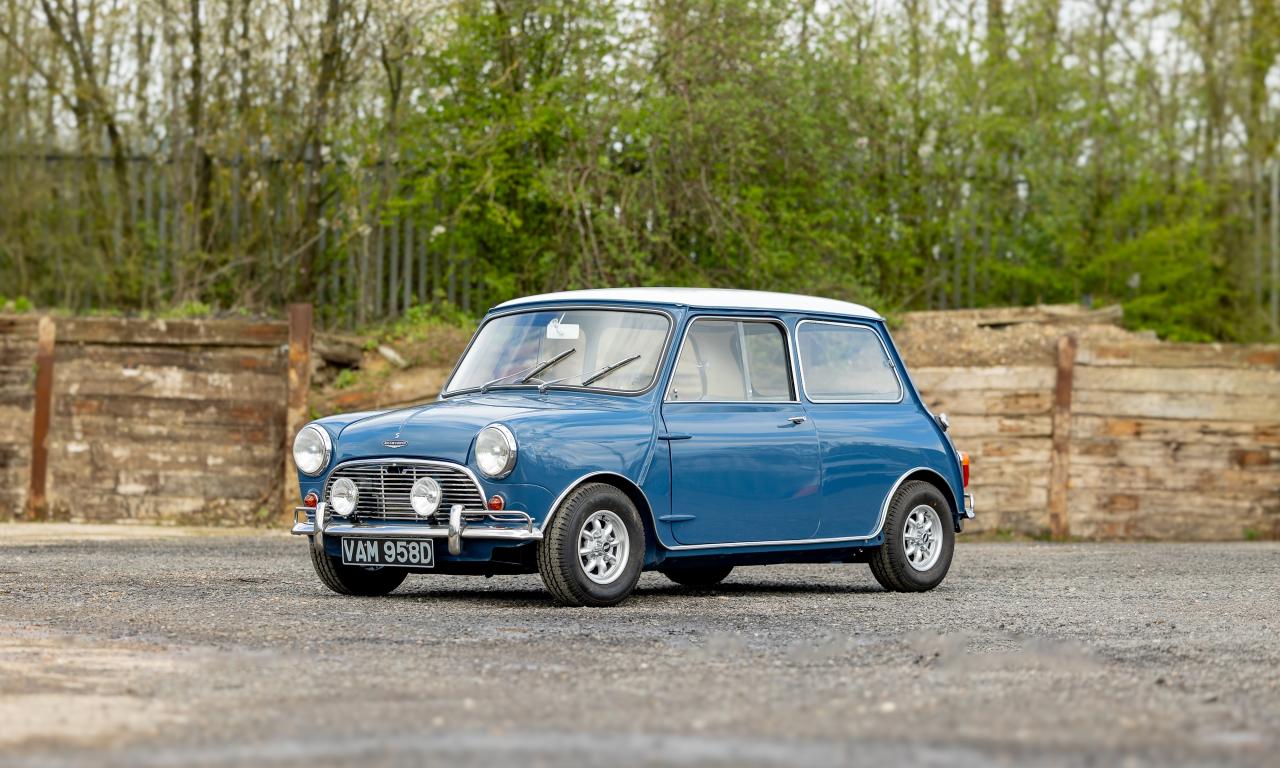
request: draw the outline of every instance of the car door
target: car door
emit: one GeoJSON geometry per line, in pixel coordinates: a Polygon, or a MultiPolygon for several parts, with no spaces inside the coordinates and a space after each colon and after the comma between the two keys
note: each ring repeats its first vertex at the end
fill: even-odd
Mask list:
{"type": "Polygon", "coordinates": [[[670,516],[674,538],[682,545],[694,545],[808,539],[819,526],[820,469],[817,435],[797,397],[786,327],[779,320],[743,317],[698,317],[688,326],[662,406],[662,417],[670,440],[672,485],[670,516]]]}
{"type": "Polygon", "coordinates": [[[924,462],[919,446],[931,443],[931,437],[921,431],[929,426],[912,404],[906,400],[904,386],[878,327],[868,324],[805,319],[796,325],[796,343],[801,377],[808,412],[821,440],[823,520],[818,536],[824,538],[868,537],[876,532],[884,500],[900,476],[924,462]]]}

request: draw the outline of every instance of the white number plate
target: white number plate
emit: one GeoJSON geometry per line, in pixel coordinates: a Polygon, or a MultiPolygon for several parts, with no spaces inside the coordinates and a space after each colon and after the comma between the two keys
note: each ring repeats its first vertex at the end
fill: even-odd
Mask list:
{"type": "Polygon", "coordinates": [[[426,567],[434,567],[433,541],[429,539],[380,539],[345,537],[341,541],[343,563],[349,565],[374,566],[426,567]]]}

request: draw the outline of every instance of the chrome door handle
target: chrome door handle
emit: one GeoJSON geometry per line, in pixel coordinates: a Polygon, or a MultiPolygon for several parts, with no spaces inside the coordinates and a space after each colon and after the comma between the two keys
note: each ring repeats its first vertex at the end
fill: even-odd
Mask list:
{"type": "Polygon", "coordinates": [[[790,425],[799,425],[804,423],[808,418],[804,416],[794,416],[788,418],[788,423],[781,424],[780,426],[784,427],[790,425]]]}

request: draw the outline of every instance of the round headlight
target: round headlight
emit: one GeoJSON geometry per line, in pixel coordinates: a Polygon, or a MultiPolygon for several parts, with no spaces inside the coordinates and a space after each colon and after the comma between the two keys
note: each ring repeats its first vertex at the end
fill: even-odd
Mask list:
{"type": "Polygon", "coordinates": [[[341,478],[332,484],[329,494],[329,507],[335,516],[347,517],[356,509],[359,493],[356,485],[350,478],[341,478]]]}
{"type": "Polygon", "coordinates": [[[421,477],[416,480],[411,488],[410,497],[411,506],[419,516],[426,517],[434,513],[439,507],[442,495],[441,487],[435,479],[430,477],[421,477]]]}
{"type": "Polygon", "coordinates": [[[331,453],[331,442],[327,432],[322,428],[312,425],[308,425],[298,432],[293,444],[293,455],[295,464],[300,471],[307,475],[317,475],[327,466],[331,453]]]}
{"type": "Polygon", "coordinates": [[[494,424],[484,428],[477,436],[475,453],[477,466],[484,475],[496,479],[505,477],[511,473],[516,462],[517,448],[514,436],[508,428],[500,424],[494,424]]]}

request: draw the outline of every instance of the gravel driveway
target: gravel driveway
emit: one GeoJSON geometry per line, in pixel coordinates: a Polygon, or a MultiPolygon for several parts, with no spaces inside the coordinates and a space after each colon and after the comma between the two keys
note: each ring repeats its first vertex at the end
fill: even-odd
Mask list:
{"type": "Polygon", "coordinates": [[[315,581],[301,541],[278,534],[216,534],[0,525],[0,763],[22,766],[105,765],[466,765],[839,765],[884,760],[922,765],[1276,764],[1280,739],[1280,543],[1201,545],[961,544],[948,581],[931,594],[883,593],[863,565],[741,568],[715,591],[689,591],[646,573],[634,598],[616,609],[565,609],[553,607],[536,577],[412,577],[390,598],[344,598],[327,592],[315,581]]]}

